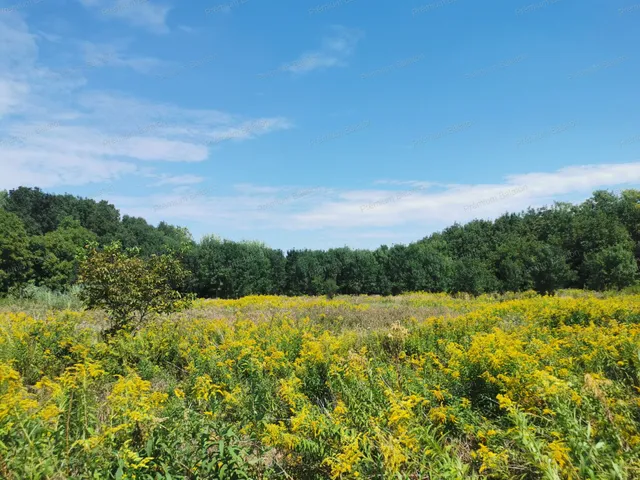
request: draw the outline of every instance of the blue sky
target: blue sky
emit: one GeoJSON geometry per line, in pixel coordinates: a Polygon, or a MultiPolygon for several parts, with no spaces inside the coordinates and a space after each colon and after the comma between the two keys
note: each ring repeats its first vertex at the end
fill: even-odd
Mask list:
{"type": "Polygon", "coordinates": [[[454,223],[561,201],[581,201],[599,187],[615,191],[640,186],[640,101],[637,47],[640,43],[640,2],[537,0],[478,2],[467,0],[368,2],[363,0],[303,1],[226,0],[178,2],[174,0],[1,0],[0,5],[0,190],[24,185],[111,201],[125,214],[187,226],[197,238],[209,233],[236,240],[257,239],[277,248],[376,247],[381,244],[408,243],[454,223]]]}

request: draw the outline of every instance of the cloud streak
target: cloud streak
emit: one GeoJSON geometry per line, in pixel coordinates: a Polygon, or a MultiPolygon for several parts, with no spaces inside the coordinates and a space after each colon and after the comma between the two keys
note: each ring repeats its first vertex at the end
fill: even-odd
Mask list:
{"type": "Polygon", "coordinates": [[[527,208],[551,204],[555,200],[568,197],[577,202],[586,198],[595,190],[635,186],[640,183],[640,162],[617,164],[579,165],[548,172],[536,172],[507,176],[501,182],[493,184],[441,184],[419,181],[383,182],[390,185],[413,185],[412,190],[386,189],[361,189],[357,190],[313,189],[323,195],[296,194],[293,202],[295,192],[309,193],[309,189],[285,189],[268,186],[237,185],[234,192],[214,194],[185,199],[184,192],[170,198],[148,197],[128,197],[110,198],[126,213],[147,218],[152,221],[191,222],[208,231],[224,231],[239,230],[250,231],[254,235],[261,230],[310,232],[336,238],[336,245],[347,243],[355,247],[360,239],[369,246],[386,242],[387,237],[377,236],[377,232],[396,232],[398,241],[408,242],[457,222],[466,222],[476,218],[495,218],[506,212],[517,212],[527,208]],[[158,213],[147,206],[160,203],[173,203],[158,213]]]}
{"type": "Polygon", "coordinates": [[[167,33],[169,30],[166,24],[167,16],[172,7],[158,3],[145,0],[77,0],[87,8],[95,11],[105,18],[122,20],[131,25],[143,28],[154,33],[167,33]]]}
{"type": "Polygon", "coordinates": [[[304,53],[295,60],[281,65],[279,68],[266,73],[258,74],[259,77],[269,77],[281,72],[288,72],[294,74],[303,74],[318,70],[322,70],[337,67],[344,67],[348,65],[348,60],[353,54],[359,41],[363,38],[363,34],[360,30],[347,28],[342,26],[334,26],[330,35],[323,39],[321,47],[315,50],[309,51],[304,53]]]}

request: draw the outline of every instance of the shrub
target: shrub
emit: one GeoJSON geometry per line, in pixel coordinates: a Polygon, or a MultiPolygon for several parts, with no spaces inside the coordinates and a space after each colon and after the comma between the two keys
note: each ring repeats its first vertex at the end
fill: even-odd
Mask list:
{"type": "Polygon", "coordinates": [[[123,250],[119,243],[114,243],[99,251],[95,244],[88,247],[81,260],[79,282],[82,286],[81,297],[89,308],[103,308],[108,314],[112,323],[108,331],[109,334],[122,329],[129,330],[144,323],[151,314],[165,314],[179,311],[190,305],[191,297],[182,295],[178,290],[186,281],[188,273],[179,260],[169,255],[153,255],[147,259],[140,258],[138,249],[123,250]]]}

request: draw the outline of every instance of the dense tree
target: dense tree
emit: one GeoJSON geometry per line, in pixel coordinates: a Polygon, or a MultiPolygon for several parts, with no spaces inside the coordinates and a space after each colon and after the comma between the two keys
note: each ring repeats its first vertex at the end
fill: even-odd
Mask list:
{"type": "Polygon", "coordinates": [[[387,296],[392,294],[392,289],[393,285],[390,277],[388,273],[389,271],[389,246],[383,245],[373,252],[375,260],[378,265],[377,278],[376,277],[377,293],[387,296]]]}
{"type": "Polygon", "coordinates": [[[286,283],[286,259],[282,251],[269,248],[266,253],[270,263],[270,271],[271,277],[270,281],[271,285],[271,289],[270,293],[281,295],[285,293],[286,283]]]}
{"type": "Polygon", "coordinates": [[[565,253],[560,247],[540,242],[536,242],[533,248],[533,260],[529,268],[529,274],[533,283],[533,287],[538,293],[545,294],[552,294],[561,288],[566,288],[572,286],[577,277],[576,273],[571,269],[565,253]]]}
{"type": "Polygon", "coordinates": [[[387,277],[391,285],[391,293],[395,295],[409,290],[411,281],[408,274],[408,248],[404,245],[393,245],[388,252],[387,261],[385,271],[387,277]]]}
{"type": "MultiPolygon", "coordinates": [[[[329,250],[325,255],[324,274],[320,276],[325,287],[332,286],[332,282],[326,283],[327,280],[334,281],[338,286],[339,292],[345,294],[354,294],[371,293],[376,291],[379,267],[373,252],[364,250],[352,250],[347,247],[329,250]]],[[[323,287],[319,293],[327,293],[323,287]]]]}
{"type": "Polygon", "coordinates": [[[287,251],[286,278],[286,293],[290,295],[311,295],[324,294],[323,288],[325,284],[326,277],[323,262],[323,252],[308,250],[294,250],[287,251]]]}
{"type": "Polygon", "coordinates": [[[189,263],[195,276],[195,291],[198,295],[228,298],[236,298],[247,295],[272,293],[275,287],[273,283],[273,276],[271,271],[272,259],[268,254],[268,249],[261,244],[254,242],[234,242],[211,236],[204,238],[192,256],[189,263]]]}
{"type": "Polygon", "coordinates": [[[627,248],[622,244],[618,244],[590,253],[586,256],[583,269],[587,280],[586,286],[594,290],[615,289],[620,289],[633,284],[637,276],[638,270],[637,264],[632,251],[627,248]]]}
{"type": "Polygon", "coordinates": [[[454,270],[452,290],[455,292],[466,292],[477,295],[498,290],[499,284],[498,280],[488,264],[480,259],[470,256],[457,259],[454,264],[454,270]]]}
{"type": "Polygon", "coordinates": [[[188,229],[184,227],[175,226],[168,224],[165,222],[160,222],[156,230],[164,236],[163,243],[166,249],[173,252],[184,252],[192,248],[195,244],[192,236],[188,229]]]}
{"type": "Polygon", "coordinates": [[[19,187],[18,189],[10,191],[6,204],[6,209],[19,217],[30,235],[40,235],[57,229],[58,212],[54,205],[56,202],[56,196],[44,193],[38,188],[19,187]]]}
{"type": "Polygon", "coordinates": [[[162,222],[156,227],[144,219],[121,214],[112,204],[66,195],[48,194],[36,188],[20,187],[0,195],[0,209],[5,209],[3,220],[3,262],[12,264],[11,271],[4,268],[0,288],[5,289],[31,278],[37,284],[61,290],[76,281],[74,252],[86,242],[96,241],[101,248],[117,240],[126,248],[136,248],[143,259],[170,252],[191,274],[185,290],[206,297],[234,298],[252,294],[316,295],[351,294],[377,294],[386,295],[418,290],[437,292],[465,292],[476,294],[534,289],[542,293],[552,293],[561,288],[621,288],[637,280],[637,271],[640,260],[640,190],[627,190],[618,195],[598,190],[582,204],[559,203],[519,213],[507,213],[494,220],[475,220],[463,225],[457,224],[408,245],[383,246],[373,251],[336,248],[327,251],[296,249],[284,253],[258,242],[234,242],[209,235],[196,243],[187,229],[162,222]]]}
{"type": "Polygon", "coordinates": [[[62,290],[76,282],[78,264],[77,257],[87,245],[97,241],[97,236],[92,232],[81,226],[79,222],[70,217],[66,217],[57,229],[44,235],[33,237],[31,244],[31,250],[33,251],[35,275],[37,284],[43,285],[55,290],[62,290]]]}
{"type": "Polygon", "coordinates": [[[405,265],[407,282],[405,288],[412,291],[421,291],[436,292],[449,291],[453,285],[454,273],[454,262],[446,252],[446,243],[443,241],[420,241],[409,246],[406,252],[406,261],[405,265]]]}
{"type": "Polygon", "coordinates": [[[29,248],[29,239],[24,225],[16,215],[0,208],[0,292],[7,292],[9,288],[21,284],[27,280],[31,273],[32,258],[29,248]]]}
{"type": "Polygon", "coordinates": [[[113,240],[119,227],[120,217],[118,210],[112,205],[104,201],[97,202],[91,199],[84,199],[70,195],[63,195],[47,194],[36,188],[19,187],[18,189],[12,190],[8,193],[5,208],[19,216],[24,223],[30,235],[45,234],[55,230],[65,218],[71,217],[79,222],[81,226],[95,233],[103,244],[113,240]]]}
{"type": "Polygon", "coordinates": [[[165,244],[165,235],[160,231],[146,222],[146,220],[140,217],[133,217],[125,215],[122,219],[117,236],[118,240],[121,242],[124,248],[139,248],[142,255],[146,256],[163,251],[165,244]]]}

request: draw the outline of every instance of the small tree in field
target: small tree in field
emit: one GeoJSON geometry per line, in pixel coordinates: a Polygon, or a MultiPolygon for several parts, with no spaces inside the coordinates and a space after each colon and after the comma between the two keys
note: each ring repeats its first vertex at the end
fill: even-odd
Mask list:
{"type": "Polygon", "coordinates": [[[190,295],[184,296],[177,290],[184,284],[188,276],[188,272],[177,259],[169,255],[154,255],[146,259],[141,258],[137,249],[123,250],[119,243],[115,243],[99,251],[96,244],[87,247],[80,264],[79,281],[83,288],[80,295],[89,308],[102,308],[107,312],[112,323],[107,333],[112,334],[121,329],[130,330],[142,325],[152,314],[166,314],[176,312],[188,307],[192,299],[190,295]]]}

